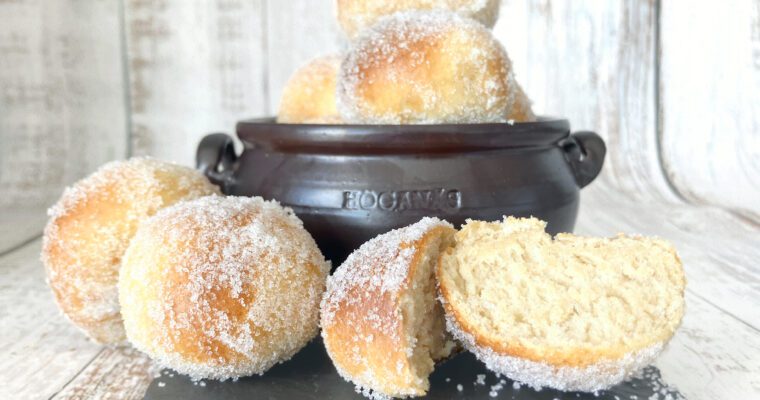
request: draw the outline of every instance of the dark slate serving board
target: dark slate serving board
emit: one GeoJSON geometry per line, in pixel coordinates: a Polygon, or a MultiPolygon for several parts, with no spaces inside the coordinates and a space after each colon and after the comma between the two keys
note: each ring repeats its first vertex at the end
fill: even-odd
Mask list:
{"type": "MultiPolygon", "coordinates": [[[[227,382],[209,381],[193,382],[188,378],[169,370],[165,371],[151,383],[145,396],[145,400],[227,400],[332,399],[365,399],[362,395],[356,393],[353,385],[343,380],[337,373],[328,357],[320,340],[315,340],[289,361],[273,368],[263,376],[250,377],[227,382]]],[[[547,389],[536,391],[527,386],[516,384],[507,378],[499,378],[469,353],[461,353],[439,366],[431,376],[431,390],[424,399],[495,399],[530,400],[656,400],[676,400],[685,399],[682,395],[662,382],[659,370],[653,366],[647,368],[637,377],[608,390],[596,394],[561,392],[547,389]],[[478,383],[478,375],[485,375],[484,383],[478,383]]]]}

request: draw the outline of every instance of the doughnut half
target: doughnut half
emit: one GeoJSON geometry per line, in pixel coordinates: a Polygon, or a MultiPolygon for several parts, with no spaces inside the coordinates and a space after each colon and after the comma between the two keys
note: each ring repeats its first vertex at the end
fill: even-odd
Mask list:
{"type": "Polygon", "coordinates": [[[441,300],[444,305],[449,330],[490,369],[536,388],[549,387],[561,390],[594,392],[617,384],[653,361],[673,335],[683,317],[685,280],[681,263],[672,245],[662,240],[639,237],[591,238],[560,234],[553,238],[545,232],[545,223],[535,219],[516,219],[509,216],[503,223],[470,221],[457,233],[454,246],[442,253],[437,272],[441,300]]]}
{"type": "Polygon", "coordinates": [[[436,298],[434,270],[439,253],[450,241],[454,233],[453,227],[449,224],[433,218],[424,218],[418,223],[380,235],[364,244],[347,258],[329,279],[326,292],[321,305],[321,318],[322,334],[327,351],[340,375],[357,385],[357,390],[370,397],[403,397],[424,395],[429,388],[428,375],[432,372],[435,362],[448,356],[455,346],[446,332],[442,309],[436,298]]]}

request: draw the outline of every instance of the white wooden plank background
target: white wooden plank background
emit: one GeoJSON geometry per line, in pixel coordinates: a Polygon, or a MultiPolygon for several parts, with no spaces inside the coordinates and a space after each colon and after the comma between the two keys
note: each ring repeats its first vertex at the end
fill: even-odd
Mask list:
{"type": "Polygon", "coordinates": [[[213,131],[232,131],[237,120],[262,113],[266,109],[265,28],[263,1],[226,0],[210,1],[160,1],[126,0],[125,21],[127,57],[129,69],[130,117],[132,154],[153,156],[192,165],[197,143],[202,136],[213,131]]]}
{"type": "MultiPolygon", "coordinates": [[[[332,0],[271,1],[267,0],[158,0],[82,1],[0,0],[0,328],[0,398],[140,398],[154,372],[148,359],[128,349],[103,348],[89,343],[57,313],[43,278],[37,237],[45,220],[42,210],[58,196],[62,188],[108,160],[143,153],[191,165],[197,140],[209,131],[232,131],[236,119],[274,113],[283,84],[299,65],[314,56],[343,49],[345,42],[333,18],[332,0]]],[[[606,138],[610,153],[603,177],[584,192],[578,232],[605,236],[620,231],[658,235],[674,241],[683,258],[689,282],[685,323],[658,364],[667,381],[676,385],[691,399],[760,399],[760,272],[755,261],[760,258],[760,136],[758,120],[760,116],[760,1],[732,0],[724,4],[629,0],[619,2],[527,0],[504,0],[500,20],[494,31],[507,47],[518,74],[540,113],[567,116],[575,129],[594,129],[606,138]]]]}
{"type": "Polygon", "coordinates": [[[44,207],[56,199],[64,185],[88,173],[106,161],[123,157],[127,154],[126,95],[123,89],[123,69],[120,44],[121,28],[117,2],[64,0],[54,1],[0,1],[0,209],[15,205],[44,207]]]}
{"type": "Polygon", "coordinates": [[[718,2],[705,1],[699,2],[663,1],[661,30],[662,34],[660,112],[662,116],[662,156],[668,177],[680,193],[691,202],[715,204],[737,209],[760,222],[760,0],[731,0],[718,2]]]}

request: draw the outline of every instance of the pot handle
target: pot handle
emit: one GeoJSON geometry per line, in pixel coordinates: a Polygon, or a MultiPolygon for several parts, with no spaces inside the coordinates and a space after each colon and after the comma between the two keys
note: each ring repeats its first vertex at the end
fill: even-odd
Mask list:
{"type": "Polygon", "coordinates": [[[205,136],[199,143],[196,154],[196,168],[200,170],[211,182],[221,187],[223,193],[227,193],[227,186],[231,181],[234,170],[235,164],[238,158],[234,148],[234,141],[229,135],[222,133],[213,133],[205,136]]]}
{"type": "Polygon", "coordinates": [[[606,146],[602,138],[594,132],[588,131],[581,131],[570,134],[570,136],[559,143],[564,153],[566,159],[571,167],[577,183],[581,188],[592,182],[599,174],[603,166],[606,153],[606,146]]]}

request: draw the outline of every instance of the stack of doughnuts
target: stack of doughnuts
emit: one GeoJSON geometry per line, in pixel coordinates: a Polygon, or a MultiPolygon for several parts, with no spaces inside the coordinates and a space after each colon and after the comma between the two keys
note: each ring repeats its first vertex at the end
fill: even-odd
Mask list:
{"type": "Polygon", "coordinates": [[[499,0],[339,0],[337,4],[339,21],[351,42],[346,53],[339,57],[332,56],[315,59],[297,71],[285,86],[277,122],[288,123],[409,124],[430,124],[526,122],[535,120],[530,101],[514,77],[511,62],[505,50],[490,31],[498,15],[499,0]]]}
{"type": "MultiPolygon", "coordinates": [[[[422,396],[429,390],[428,376],[439,363],[463,346],[495,372],[537,388],[595,392],[617,384],[653,360],[670,340],[683,317],[685,280],[682,265],[672,245],[662,240],[642,237],[588,238],[564,234],[550,237],[542,220],[507,218],[502,222],[469,221],[458,231],[447,222],[432,218],[380,235],[361,246],[328,278],[330,265],[292,210],[257,197],[226,197],[196,170],[152,159],[138,158],[109,164],[69,188],[51,210],[43,241],[42,258],[53,294],[62,312],[97,343],[130,344],[165,366],[196,379],[227,379],[263,373],[276,364],[289,359],[320,332],[338,374],[357,385],[358,391],[372,398],[422,396]]],[[[278,118],[283,123],[434,124],[449,123],[494,123],[535,120],[529,100],[515,79],[508,56],[489,30],[497,17],[498,0],[338,0],[338,16],[353,44],[346,54],[316,59],[299,70],[285,88],[278,118]]]]}

